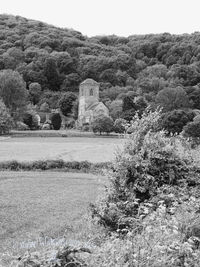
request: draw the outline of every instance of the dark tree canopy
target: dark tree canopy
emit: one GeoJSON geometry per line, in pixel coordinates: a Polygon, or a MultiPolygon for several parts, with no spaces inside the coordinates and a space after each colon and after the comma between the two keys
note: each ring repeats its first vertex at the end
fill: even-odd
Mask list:
{"type": "Polygon", "coordinates": [[[59,102],[59,106],[61,111],[63,115],[67,116],[71,114],[72,113],[72,109],[75,101],[76,101],[77,97],[74,93],[70,92],[66,92],[68,93],[63,94],[59,102]]]}
{"type": "Polygon", "coordinates": [[[183,128],[187,123],[192,121],[195,115],[195,113],[191,111],[179,110],[173,110],[173,111],[163,114],[161,124],[162,125],[161,127],[165,129],[168,133],[173,133],[173,134],[182,132],[183,128]]]}

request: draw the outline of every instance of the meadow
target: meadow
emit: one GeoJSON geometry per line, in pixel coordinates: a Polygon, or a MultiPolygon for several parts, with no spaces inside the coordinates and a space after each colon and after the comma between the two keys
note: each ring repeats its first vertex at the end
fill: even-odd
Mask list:
{"type": "Polygon", "coordinates": [[[77,173],[49,172],[0,172],[0,252],[6,251],[19,252],[26,251],[29,245],[44,237],[54,239],[63,237],[65,235],[69,235],[71,239],[75,226],[78,228],[82,227],[83,218],[87,212],[87,209],[90,202],[94,202],[106,182],[105,177],[89,174],[77,173]]]}
{"type": "Polygon", "coordinates": [[[0,162],[5,161],[11,160],[24,161],[30,161],[50,159],[62,159],[65,161],[82,161],[86,160],[92,162],[107,162],[113,160],[116,149],[122,145],[123,140],[118,138],[98,138],[76,137],[35,137],[14,137],[12,138],[3,138],[0,142],[0,162]]]}

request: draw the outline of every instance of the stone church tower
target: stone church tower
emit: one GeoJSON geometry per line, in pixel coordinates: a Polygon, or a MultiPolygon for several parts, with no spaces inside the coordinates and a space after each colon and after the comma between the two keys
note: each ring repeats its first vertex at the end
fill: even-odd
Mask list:
{"type": "Polygon", "coordinates": [[[88,123],[90,123],[89,119],[85,118],[85,114],[88,107],[94,104],[99,102],[99,83],[98,83],[92,79],[87,79],[81,83],[79,87],[79,110],[78,114],[79,124],[88,123]],[[85,119],[86,121],[83,120],[85,119]]]}
{"type": "Polygon", "coordinates": [[[109,116],[109,111],[107,107],[101,102],[99,102],[99,83],[98,83],[92,79],[87,79],[81,83],[79,87],[79,101],[78,122],[78,126],[81,127],[85,124],[87,124],[91,126],[91,124],[96,117],[101,116],[109,116]]]}

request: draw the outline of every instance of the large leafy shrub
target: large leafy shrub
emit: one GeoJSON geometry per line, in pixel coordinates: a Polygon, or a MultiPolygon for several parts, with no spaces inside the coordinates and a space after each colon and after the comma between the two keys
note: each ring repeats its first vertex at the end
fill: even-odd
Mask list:
{"type": "Polygon", "coordinates": [[[11,129],[13,125],[13,121],[3,101],[0,98],[0,134],[5,134],[9,133],[9,132],[11,129]]]}
{"type": "Polygon", "coordinates": [[[189,180],[194,178],[194,174],[189,175],[192,171],[190,167],[191,162],[186,149],[181,138],[172,137],[168,138],[163,131],[158,131],[161,114],[159,110],[152,112],[148,110],[140,117],[136,114],[131,124],[132,134],[128,135],[126,143],[123,149],[117,155],[113,166],[113,170],[110,174],[110,186],[108,187],[104,198],[97,203],[97,205],[92,205],[93,215],[99,219],[99,222],[114,230],[135,226],[136,219],[142,203],[149,201],[153,198],[158,195],[158,191],[165,186],[183,186],[189,182],[189,180]]]}

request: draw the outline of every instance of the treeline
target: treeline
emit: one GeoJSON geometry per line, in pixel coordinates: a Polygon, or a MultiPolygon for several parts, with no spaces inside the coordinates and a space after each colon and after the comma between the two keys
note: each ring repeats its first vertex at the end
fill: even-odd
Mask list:
{"type": "MultiPolygon", "coordinates": [[[[200,109],[200,33],[196,32],[192,34],[172,35],[168,33],[144,35],[135,35],[127,37],[109,36],[97,36],[89,38],[74,30],[58,28],[44,23],[17,16],[5,15],[0,15],[0,70],[11,69],[21,74],[29,92],[29,100],[36,104],[48,103],[51,108],[56,108],[61,92],[72,92],[77,93],[80,82],[87,78],[92,78],[100,83],[100,98],[109,108],[111,113],[117,110],[118,113],[113,115],[114,120],[120,116],[121,110],[126,111],[127,109],[122,107],[124,97],[129,97],[128,101],[132,101],[134,108],[138,105],[144,107],[144,103],[163,106],[165,112],[177,109],[200,109]]],[[[122,117],[126,118],[126,114],[122,117]]]]}

